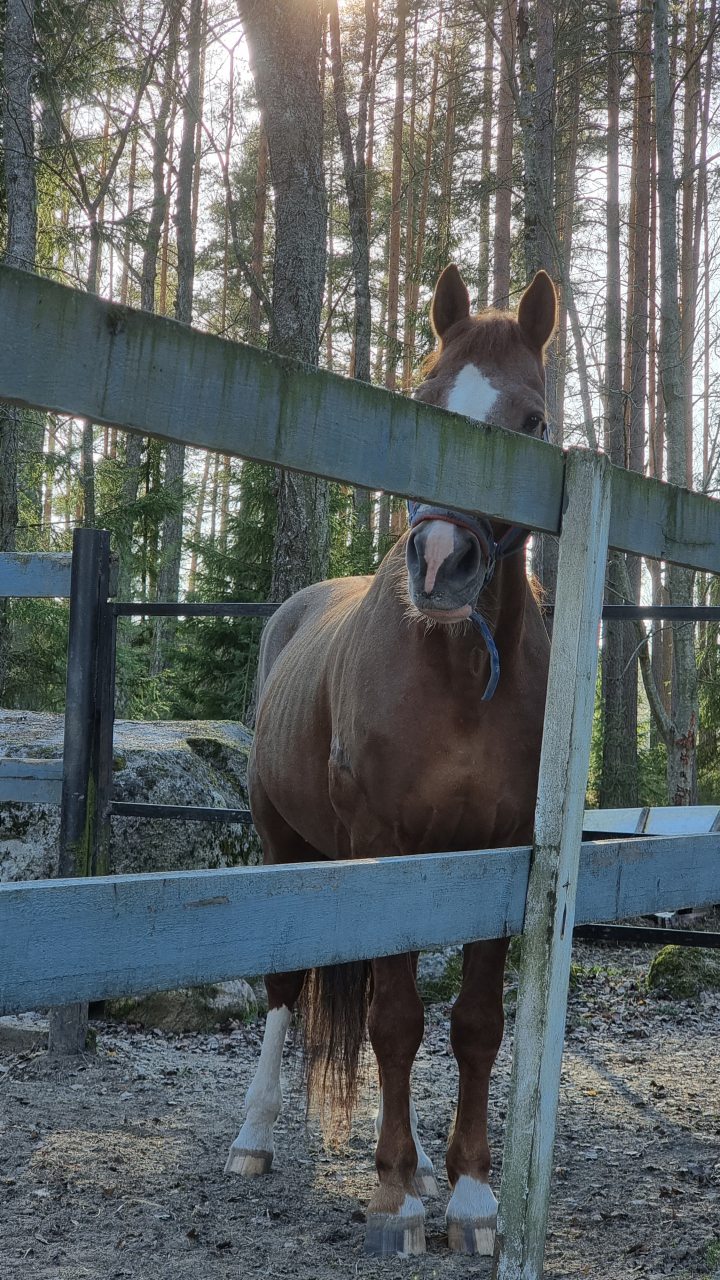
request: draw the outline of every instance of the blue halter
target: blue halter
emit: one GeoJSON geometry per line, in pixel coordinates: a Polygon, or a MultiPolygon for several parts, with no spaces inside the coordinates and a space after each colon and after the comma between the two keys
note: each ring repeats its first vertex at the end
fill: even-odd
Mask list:
{"type": "MultiPolygon", "coordinates": [[[[441,520],[469,530],[477,538],[485,559],[486,567],[480,593],[488,586],[493,577],[498,560],[514,555],[524,548],[531,532],[518,526],[510,526],[497,541],[490,522],[485,516],[472,516],[451,511],[445,508],[432,506],[408,500],[408,513],[410,530],[429,520],[441,520]]],[[[481,700],[488,701],[493,697],[500,678],[500,661],[498,651],[490,628],[477,610],[473,609],[468,618],[481,635],[486,646],[490,662],[490,676],[481,700]]]]}

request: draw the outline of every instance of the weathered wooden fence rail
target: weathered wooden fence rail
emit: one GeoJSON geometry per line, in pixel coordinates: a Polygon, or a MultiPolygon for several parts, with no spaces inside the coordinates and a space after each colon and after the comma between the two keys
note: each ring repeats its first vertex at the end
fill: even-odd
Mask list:
{"type": "MultiPolygon", "coordinates": [[[[365,862],[323,862],[293,866],[132,875],[0,884],[0,1014],[51,1004],[91,1000],[222,980],[242,973],[279,971],[519,933],[523,928],[531,852],[529,846],[499,850],[389,858],[365,862]]],[[[714,901],[720,869],[720,835],[591,842],[582,846],[576,912],[578,923],[616,920],[660,907],[683,906],[690,896],[700,904],[714,901]]]]}
{"type": "MultiPolygon", "coordinates": [[[[0,397],[22,405],[91,418],[96,422],[257,461],[276,463],[332,479],[478,512],[543,531],[560,533],[567,459],[560,449],[527,437],[484,426],[419,402],[207,334],[164,318],[123,307],[4,266],[0,270],[0,397]]],[[[609,544],[613,547],[720,573],[720,511],[715,500],[613,467],[609,544]]]]}
{"type": "Polygon", "coordinates": [[[608,546],[720,574],[720,503],[610,466],[603,456],[559,449],[313,369],[0,267],[0,396],[21,405],[87,417],[98,422],[487,515],[560,535],[557,596],[533,849],[390,859],[370,863],[45,884],[7,886],[0,891],[1,982],[9,1005],[75,999],[105,989],[132,989],[212,976],[220,963],[204,947],[209,937],[222,948],[224,975],[247,968],[285,968],[508,932],[522,926],[524,940],[516,1016],[516,1039],[523,1051],[514,1055],[494,1273],[497,1280],[537,1280],[542,1270],[573,926],[585,909],[594,920],[720,898],[720,834],[613,841],[581,852],[584,789],[587,777],[603,584],[608,546]],[[585,879],[591,866],[604,869],[591,877],[590,907],[585,904],[585,879]],[[675,899],[671,879],[682,880],[675,899]]]}

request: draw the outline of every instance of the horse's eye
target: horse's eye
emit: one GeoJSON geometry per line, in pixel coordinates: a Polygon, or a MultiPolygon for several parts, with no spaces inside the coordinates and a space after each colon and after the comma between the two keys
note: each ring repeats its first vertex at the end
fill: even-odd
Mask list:
{"type": "Polygon", "coordinates": [[[529,433],[535,433],[545,428],[545,423],[543,418],[538,414],[531,414],[524,420],[523,429],[529,433]]]}

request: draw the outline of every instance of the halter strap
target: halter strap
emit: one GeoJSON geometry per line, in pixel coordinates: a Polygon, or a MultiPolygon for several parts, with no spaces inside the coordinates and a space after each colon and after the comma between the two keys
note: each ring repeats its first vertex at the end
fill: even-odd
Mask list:
{"type": "MultiPolygon", "coordinates": [[[[517,553],[524,548],[530,536],[530,531],[516,525],[510,526],[496,541],[490,521],[484,516],[474,516],[408,500],[408,512],[410,529],[416,528],[425,521],[434,520],[443,521],[471,531],[478,541],[486,561],[485,573],[479,594],[485,589],[493,578],[497,561],[517,553]]],[[[473,609],[469,616],[470,621],[483,638],[490,661],[490,677],[481,699],[488,702],[493,696],[500,678],[500,661],[498,651],[490,628],[477,610],[473,609]]]]}
{"type": "Polygon", "coordinates": [[[531,531],[516,525],[509,526],[497,541],[490,521],[484,516],[475,516],[417,502],[408,500],[409,527],[412,529],[429,520],[439,520],[467,529],[477,538],[486,561],[486,571],[480,591],[484,590],[493,577],[497,561],[517,553],[524,548],[530,536],[531,531]]]}

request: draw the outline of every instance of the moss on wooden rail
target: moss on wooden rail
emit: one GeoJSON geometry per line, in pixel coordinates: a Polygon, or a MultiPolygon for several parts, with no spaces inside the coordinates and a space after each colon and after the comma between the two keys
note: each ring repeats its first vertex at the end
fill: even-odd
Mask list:
{"type": "Polygon", "coordinates": [[[171,320],[120,307],[28,273],[0,267],[0,396],[25,405],[85,416],[99,422],[263,462],[277,463],[332,479],[434,500],[552,531],[559,529],[563,479],[562,451],[518,435],[488,428],[401,396],[183,326],[171,320]]]}
{"type": "MultiPolygon", "coordinates": [[[[157,317],[114,304],[21,271],[0,266],[0,397],[31,407],[86,416],[94,421],[228,454],[283,465],[336,480],[440,502],[550,532],[560,530],[565,458],[559,449],[520,435],[484,426],[397,395],[157,317]]],[[[614,469],[610,545],[720,573],[720,503],[701,495],[672,487],[620,469],[614,469]]]]}

